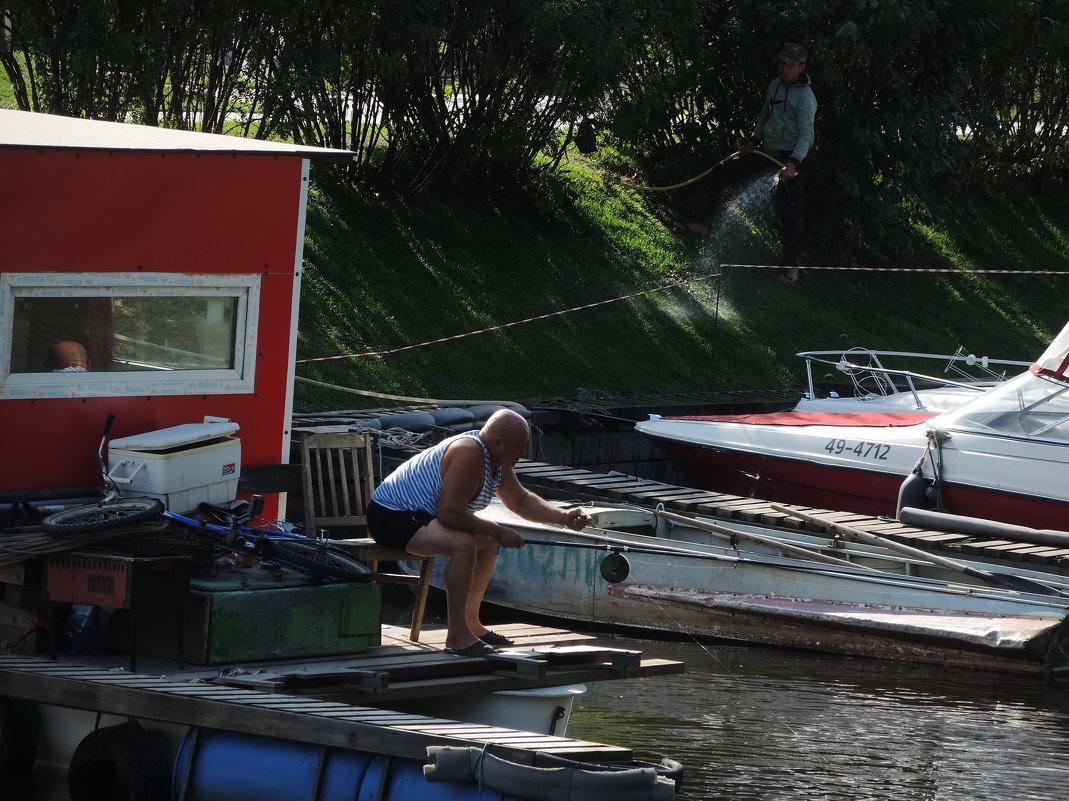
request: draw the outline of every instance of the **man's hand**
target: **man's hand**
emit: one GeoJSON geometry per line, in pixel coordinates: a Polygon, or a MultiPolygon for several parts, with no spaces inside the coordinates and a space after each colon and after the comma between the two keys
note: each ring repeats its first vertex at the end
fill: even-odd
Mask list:
{"type": "Polygon", "coordinates": [[[526,545],[524,541],[513,529],[499,525],[497,532],[497,541],[500,546],[506,548],[520,548],[526,545]]]}
{"type": "Polygon", "coordinates": [[[779,172],[778,177],[780,181],[787,181],[793,179],[797,174],[797,166],[792,162],[788,162],[779,172]]]}
{"type": "Polygon", "coordinates": [[[592,518],[584,511],[580,508],[576,507],[567,511],[564,525],[573,530],[580,531],[592,522],[592,518]]]}
{"type": "Polygon", "coordinates": [[[740,155],[749,155],[753,153],[756,148],[756,144],[751,140],[749,140],[740,146],[739,151],[738,151],[740,155]]]}

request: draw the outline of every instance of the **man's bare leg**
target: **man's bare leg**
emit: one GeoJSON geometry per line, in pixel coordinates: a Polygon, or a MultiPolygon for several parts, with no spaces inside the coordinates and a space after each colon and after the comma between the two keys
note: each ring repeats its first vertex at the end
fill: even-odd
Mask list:
{"type": "Polygon", "coordinates": [[[481,623],[480,612],[482,601],[496,565],[497,551],[497,543],[481,536],[478,541],[470,590],[466,607],[466,621],[468,629],[478,637],[487,633],[488,629],[481,623]]]}
{"type": "Polygon", "coordinates": [[[480,638],[468,627],[467,614],[477,563],[477,539],[471,533],[445,528],[436,519],[429,524],[419,529],[409,542],[406,549],[409,553],[419,556],[446,556],[448,560],[443,573],[443,577],[447,599],[447,633],[445,647],[453,649],[463,649],[473,644],[480,638]]]}

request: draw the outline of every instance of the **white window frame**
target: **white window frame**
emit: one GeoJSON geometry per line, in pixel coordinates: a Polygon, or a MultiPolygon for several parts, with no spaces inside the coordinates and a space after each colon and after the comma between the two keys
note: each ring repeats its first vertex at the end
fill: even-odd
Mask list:
{"type": "Polygon", "coordinates": [[[0,398],[65,398],[182,395],[252,394],[255,386],[256,347],[262,276],[255,274],[131,273],[83,273],[27,272],[0,274],[0,398]],[[11,373],[15,298],[70,298],[109,297],[196,297],[236,299],[233,369],[204,370],[38,373],[11,373]]]}

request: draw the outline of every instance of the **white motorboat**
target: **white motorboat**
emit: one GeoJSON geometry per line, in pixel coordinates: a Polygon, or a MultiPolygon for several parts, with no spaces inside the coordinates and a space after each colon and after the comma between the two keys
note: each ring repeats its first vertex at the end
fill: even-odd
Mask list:
{"type": "Polygon", "coordinates": [[[1069,326],[1065,327],[1031,369],[995,386],[960,406],[935,416],[896,412],[784,412],[767,415],[728,415],[650,419],[635,428],[653,439],[690,475],[698,487],[744,496],[873,515],[895,515],[900,506],[932,506],[957,514],[1043,529],[1069,529],[1069,326]],[[913,474],[920,480],[903,483],[913,474]]]}

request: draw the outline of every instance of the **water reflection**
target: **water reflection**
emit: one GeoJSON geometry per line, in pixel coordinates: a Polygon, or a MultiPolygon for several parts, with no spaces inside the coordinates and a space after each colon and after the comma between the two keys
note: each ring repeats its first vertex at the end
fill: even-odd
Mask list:
{"type": "Polygon", "coordinates": [[[632,747],[637,758],[657,761],[665,755],[683,762],[687,770],[682,799],[793,799],[995,799],[1051,801],[1068,797],[1069,687],[1030,679],[963,671],[949,671],[779,650],[601,637],[603,644],[640,649],[646,655],[685,661],[686,675],[595,684],[574,709],[568,735],[632,747]]]}

